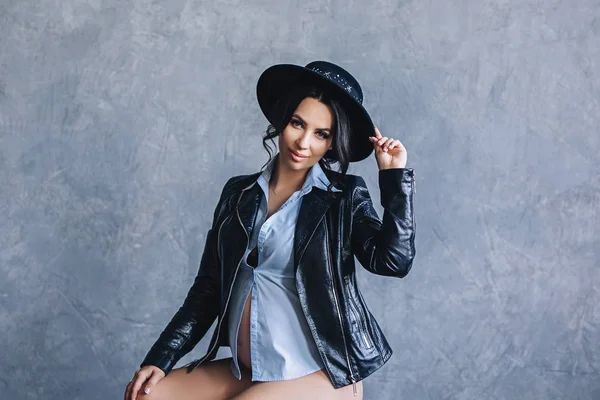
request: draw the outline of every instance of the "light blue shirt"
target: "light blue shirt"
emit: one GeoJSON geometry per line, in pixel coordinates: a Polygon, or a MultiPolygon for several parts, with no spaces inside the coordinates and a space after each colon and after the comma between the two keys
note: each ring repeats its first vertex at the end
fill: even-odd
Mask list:
{"type": "MultiPolygon", "coordinates": [[[[294,379],[325,368],[302,310],[295,285],[293,248],[295,227],[303,196],[310,192],[314,186],[326,190],[329,181],[318,162],[311,168],[301,189],[293,193],[277,211],[267,219],[268,209],[269,181],[279,156],[279,152],[270,162],[254,184],[260,185],[264,194],[261,200],[252,235],[242,261],[234,284],[229,317],[229,342],[233,358],[231,364],[232,373],[240,380],[241,375],[237,353],[237,338],[244,305],[251,289],[252,293],[250,317],[250,346],[252,369],[252,381],[269,381],[294,379]],[[247,264],[247,255],[258,245],[258,263],[256,269],[247,264]]],[[[332,191],[341,191],[333,186],[332,191]]]]}

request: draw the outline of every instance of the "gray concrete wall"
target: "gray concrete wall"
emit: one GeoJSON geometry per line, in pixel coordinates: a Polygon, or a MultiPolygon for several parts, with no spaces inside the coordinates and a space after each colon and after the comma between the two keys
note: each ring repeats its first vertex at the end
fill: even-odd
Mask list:
{"type": "MultiPolygon", "coordinates": [[[[261,71],[273,63],[305,64],[318,58],[334,61],[350,70],[364,86],[365,105],[384,134],[400,138],[409,151],[409,165],[416,171],[417,254],[412,271],[405,280],[388,279],[360,271],[359,280],[367,300],[396,351],[391,361],[365,381],[365,399],[600,399],[600,3],[596,0],[311,1],[65,0],[1,0],[0,5],[0,355],[0,396],[4,399],[120,399],[125,385],[149,348],[182,301],[195,275],[211,214],[223,183],[231,175],[258,171],[266,159],[260,138],[267,124],[255,101],[255,83],[261,71]]],[[[365,178],[381,216],[376,162],[372,157],[350,168],[365,178]]],[[[202,354],[209,341],[204,339],[180,364],[202,354]]]]}

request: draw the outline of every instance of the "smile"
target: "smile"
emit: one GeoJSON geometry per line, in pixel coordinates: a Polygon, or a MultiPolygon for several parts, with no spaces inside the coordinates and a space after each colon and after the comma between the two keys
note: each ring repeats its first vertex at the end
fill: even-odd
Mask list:
{"type": "Polygon", "coordinates": [[[291,156],[294,161],[299,162],[304,160],[308,158],[308,156],[301,156],[294,152],[295,151],[289,150],[291,156]]]}

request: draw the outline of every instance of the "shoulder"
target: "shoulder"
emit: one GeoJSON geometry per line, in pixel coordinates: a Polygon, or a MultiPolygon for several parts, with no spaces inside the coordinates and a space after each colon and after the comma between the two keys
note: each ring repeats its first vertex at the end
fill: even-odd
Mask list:
{"type": "MultiPolygon", "coordinates": [[[[351,174],[343,174],[337,171],[329,170],[324,170],[324,172],[330,181],[334,182],[334,186],[346,193],[352,193],[357,187],[366,188],[365,180],[359,175],[351,174]]],[[[225,198],[240,192],[246,187],[257,180],[262,171],[250,174],[238,175],[230,177],[223,187],[221,197],[225,198]]]]}
{"type": "Polygon", "coordinates": [[[242,189],[248,185],[252,180],[256,180],[260,173],[256,173],[254,174],[233,176],[229,178],[223,186],[214,214],[213,221],[217,221],[231,208],[234,203],[235,202],[231,200],[235,198],[236,193],[240,193],[242,189]]]}
{"type": "Polygon", "coordinates": [[[347,174],[342,174],[341,172],[328,170],[324,170],[325,173],[330,180],[334,179],[336,181],[341,183],[345,187],[352,187],[358,185],[356,184],[364,183],[364,179],[359,175],[350,174],[346,173],[347,174]]]}
{"type": "Polygon", "coordinates": [[[255,173],[242,175],[238,175],[230,177],[223,187],[222,191],[221,198],[225,198],[239,192],[251,183],[256,181],[261,172],[255,173]]]}
{"type": "Polygon", "coordinates": [[[328,170],[324,172],[330,181],[334,182],[334,186],[341,190],[345,195],[350,197],[353,195],[357,188],[366,188],[366,184],[364,179],[360,175],[350,174],[343,174],[339,172],[328,170]]]}

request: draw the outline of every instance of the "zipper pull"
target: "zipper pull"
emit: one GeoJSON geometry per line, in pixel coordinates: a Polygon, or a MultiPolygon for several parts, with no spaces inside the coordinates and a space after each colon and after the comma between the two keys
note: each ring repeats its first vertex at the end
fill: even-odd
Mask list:
{"type": "Polygon", "coordinates": [[[189,363],[183,366],[183,367],[187,368],[188,373],[195,369],[200,363],[200,359],[196,359],[189,363]]]}
{"type": "Polygon", "coordinates": [[[355,398],[357,396],[356,383],[355,378],[354,380],[353,376],[350,376],[350,380],[352,381],[353,389],[353,394],[355,398]]]}

